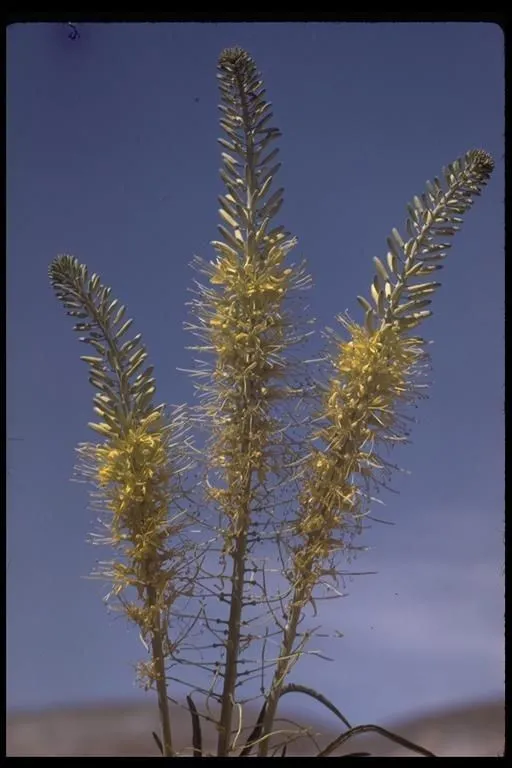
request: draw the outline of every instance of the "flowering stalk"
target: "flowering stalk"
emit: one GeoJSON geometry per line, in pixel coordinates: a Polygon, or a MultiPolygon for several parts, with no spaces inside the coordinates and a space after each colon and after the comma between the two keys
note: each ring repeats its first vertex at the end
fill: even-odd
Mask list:
{"type": "Polygon", "coordinates": [[[208,344],[198,348],[214,355],[214,368],[200,371],[209,378],[202,387],[204,399],[203,415],[211,434],[208,452],[209,468],[217,474],[215,486],[209,483],[208,496],[221,511],[225,521],[221,530],[225,553],[232,563],[228,622],[218,746],[219,757],[229,753],[235,686],[237,682],[245,588],[244,581],[248,551],[248,536],[255,504],[269,471],[277,469],[275,436],[280,426],[272,411],[274,404],[290,394],[285,382],[289,366],[284,352],[300,340],[285,307],[285,299],[291,290],[306,287],[309,279],[300,268],[293,269],[284,265],[285,256],[295,243],[280,226],[271,228],[270,222],[281,207],[283,190],[270,188],[280,163],[272,164],[279,150],[268,147],[280,132],[268,125],[272,117],[259,75],[251,58],[242,49],[225,50],[218,61],[223,116],[220,122],[228,137],[219,140],[224,149],[221,175],[228,192],[219,198],[222,224],[218,227],[223,240],[212,243],[217,255],[216,261],[199,268],[209,276],[211,287],[199,286],[200,299],[194,303],[201,324],[188,326],[208,344]]]}
{"type": "Polygon", "coordinates": [[[152,367],[142,368],[148,356],[138,334],[130,340],[123,339],[133,321],[124,319],[125,308],[110,298],[111,290],[101,285],[97,274],[89,278],[87,269],[71,256],[60,256],[50,266],[50,279],[56,294],[70,315],[80,320],[74,329],[85,334],[80,340],[94,348],[96,356],[85,355],[80,358],[90,365],[90,382],[97,390],[94,409],[101,421],[88,425],[105,439],[101,444],[86,443],[79,446],[79,470],[96,488],[95,503],[107,516],[104,526],[107,530],[107,536],[95,536],[95,542],[110,544],[119,555],[115,562],[105,564],[98,574],[113,582],[109,597],[117,597],[126,615],[139,626],[141,637],[150,640],[152,662],[145,668],[150,683],[156,683],[165,755],[173,755],[173,749],[165,675],[165,660],[168,644],[167,624],[172,604],[187,587],[183,544],[171,545],[183,529],[181,514],[169,520],[168,509],[177,503],[182,494],[178,479],[187,453],[183,437],[187,430],[182,409],[177,409],[169,419],[163,407],[152,404],[155,389],[152,367]],[[126,592],[130,589],[137,593],[136,600],[127,599],[126,592]]]}
{"type": "MultiPolygon", "coordinates": [[[[428,306],[440,283],[428,279],[440,270],[450,244],[445,239],[460,229],[462,218],[491,175],[495,163],[487,153],[476,149],[445,169],[446,190],[436,178],[421,199],[415,196],[406,225],[409,239],[405,242],[395,228],[388,240],[386,263],[375,257],[376,274],[370,288],[372,303],[362,297],[357,297],[366,312],[364,325],[359,325],[344,317],[337,318],[350,335],[348,340],[336,339],[336,348],[331,357],[332,377],[324,391],[319,425],[311,436],[316,445],[309,458],[294,532],[299,541],[294,550],[290,579],[294,592],[289,607],[288,618],[267,704],[263,735],[270,735],[282,685],[293,661],[299,619],[317,584],[326,572],[326,561],[335,552],[346,548],[348,537],[357,531],[369,505],[368,484],[389,473],[389,466],[377,450],[381,443],[393,444],[406,437],[399,406],[414,403],[422,390],[417,378],[427,359],[424,340],[407,334],[432,314],[428,306]]],[[[260,756],[268,753],[268,738],[260,742],[260,756]]]]}

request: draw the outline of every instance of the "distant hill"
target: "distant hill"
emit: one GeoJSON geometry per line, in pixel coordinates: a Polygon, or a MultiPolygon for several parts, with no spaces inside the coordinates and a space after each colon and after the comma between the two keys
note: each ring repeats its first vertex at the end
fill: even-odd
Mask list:
{"type": "MultiPolygon", "coordinates": [[[[32,713],[25,712],[7,715],[7,756],[158,756],[158,751],[151,735],[152,730],[158,731],[158,720],[155,708],[144,704],[113,704],[54,710],[32,713]]],[[[479,702],[435,712],[400,722],[378,724],[428,749],[438,756],[503,756],[505,727],[504,702],[479,702]]],[[[343,750],[338,750],[335,754],[359,751],[366,751],[383,756],[404,756],[412,753],[378,735],[363,734],[351,739],[343,750]]],[[[188,712],[177,707],[172,710],[178,749],[185,750],[190,744],[190,722],[188,712]]],[[[324,746],[337,737],[336,723],[329,719],[329,726],[310,722],[318,743],[324,746]]],[[[288,751],[289,755],[314,755],[309,738],[302,737],[288,751]]],[[[214,751],[215,731],[207,722],[204,727],[204,745],[206,751],[214,751]]],[[[289,722],[281,721],[279,727],[285,729],[292,728],[289,722]]],[[[252,717],[248,726],[255,722],[252,717]]]]}

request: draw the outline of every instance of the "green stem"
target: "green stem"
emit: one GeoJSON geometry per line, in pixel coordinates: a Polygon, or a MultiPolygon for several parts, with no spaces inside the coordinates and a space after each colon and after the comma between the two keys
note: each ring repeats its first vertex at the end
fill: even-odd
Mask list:
{"type": "Polygon", "coordinates": [[[280,696],[293,659],[291,658],[301,612],[304,601],[304,596],[300,588],[295,590],[294,598],[291,605],[288,623],[284,633],[279,659],[276,665],[268,698],[263,725],[262,736],[259,746],[259,757],[266,757],[270,744],[270,738],[280,696]]]}
{"type": "Polygon", "coordinates": [[[163,646],[163,634],[160,615],[156,608],[156,592],[154,587],[147,586],[148,605],[156,612],[152,633],[151,642],[152,656],[154,667],[158,700],[158,705],[162,734],[163,756],[174,756],[167,691],[163,646]]]}
{"type": "Polygon", "coordinates": [[[244,530],[237,539],[236,548],[233,558],[232,584],[230,612],[228,626],[228,635],[226,649],[226,664],[222,697],[222,703],[218,744],[218,756],[226,756],[229,750],[235,686],[236,682],[240,641],[240,632],[244,584],[245,562],[247,543],[247,527],[244,525],[244,530]]]}

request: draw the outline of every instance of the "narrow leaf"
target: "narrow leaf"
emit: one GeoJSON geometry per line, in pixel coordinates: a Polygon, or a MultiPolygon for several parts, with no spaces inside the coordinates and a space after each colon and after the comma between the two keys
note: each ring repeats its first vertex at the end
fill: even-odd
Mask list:
{"type": "Polygon", "coordinates": [[[93,430],[101,435],[111,437],[113,433],[111,427],[104,423],[97,424],[95,423],[88,423],[88,426],[93,430]]]}
{"type": "Polygon", "coordinates": [[[264,127],[273,116],[273,112],[270,112],[262,118],[255,126],[253,130],[255,134],[259,134],[265,131],[269,129],[264,127]]]}
{"type": "Polygon", "coordinates": [[[214,241],[216,240],[210,242],[216,251],[220,251],[222,255],[227,256],[231,258],[238,258],[238,251],[232,248],[228,245],[220,241],[214,241]]]}
{"type": "Polygon", "coordinates": [[[120,348],[119,353],[120,357],[126,356],[139,342],[141,340],[142,334],[138,333],[133,339],[129,340],[123,344],[120,348]]]}
{"type": "Polygon", "coordinates": [[[114,299],[108,307],[105,314],[108,318],[119,302],[118,299],[114,299]]]}
{"type": "Polygon", "coordinates": [[[407,302],[396,307],[393,312],[394,316],[401,316],[407,313],[417,313],[421,309],[431,304],[431,300],[426,299],[424,300],[419,299],[415,299],[407,302]]]}
{"type": "Polygon", "coordinates": [[[232,227],[235,228],[239,226],[237,221],[225,210],[221,208],[220,207],[219,212],[220,216],[232,227]]]}
{"type": "Polygon", "coordinates": [[[269,169],[264,171],[260,176],[258,180],[260,187],[267,181],[268,177],[275,177],[282,165],[282,163],[278,161],[273,167],[269,169]]]}
{"type": "Polygon", "coordinates": [[[379,299],[379,293],[380,293],[374,282],[373,281],[370,288],[371,294],[371,295],[375,303],[376,307],[378,307],[379,299]]]}
{"type": "Polygon", "coordinates": [[[261,160],[259,162],[260,167],[267,165],[270,161],[274,159],[279,152],[279,148],[275,148],[261,160]]]}
{"type": "Polygon", "coordinates": [[[378,273],[384,283],[390,279],[387,271],[381,260],[377,257],[373,257],[373,260],[378,273]]]}
{"type": "Polygon", "coordinates": [[[95,292],[100,282],[100,278],[97,274],[93,274],[91,277],[89,286],[89,290],[92,294],[93,293],[95,292]]]}
{"type": "Polygon", "coordinates": [[[127,320],[123,324],[119,329],[116,334],[116,339],[117,339],[121,338],[131,326],[133,322],[132,318],[127,320]]]}
{"type": "Polygon", "coordinates": [[[223,160],[223,161],[233,166],[239,166],[241,165],[240,161],[236,159],[227,153],[222,151],[221,156],[223,160]]]}
{"type": "Polygon", "coordinates": [[[262,210],[265,215],[270,215],[266,212],[277,202],[282,202],[283,192],[284,194],[284,188],[281,187],[271,195],[271,197],[266,201],[264,206],[262,210]]]}
{"type": "Polygon", "coordinates": [[[424,276],[430,274],[435,271],[443,269],[444,264],[427,264],[423,263],[420,269],[416,272],[416,276],[424,276]]]}
{"type": "Polygon", "coordinates": [[[413,264],[410,268],[405,271],[405,278],[407,279],[417,274],[421,268],[422,264],[421,262],[416,262],[418,263],[413,264]]]}
{"type": "Polygon", "coordinates": [[[432,281],[434,282],[418,284],[408,287],[408,292],[410,295],[414,295],[430,293],[435,292],[441,285],[441,283],[432,281]]]}
{"type": "Polygon", "coordinates": [[[126,306],[121,306],[118,310],[112,322],[114,326],[117,325],[124,315],[126,310],[126,306]]]}
{"type": "Polygon", "coordinates": [[[366,313],[365,318],[365,326],[366,330],[370,333],[373,333],[375,329],[375,323],[374,325],[375,316],[374,312],[371,309],[366,313]]]}
{"type": "Polygon", "coordinates": [[[240,251],[240,242],[227,230],[220,224],[217,228],[228,244],[230,246],[238,252],[240,251]]]}
{"type": "Polygon", "coordinates": [[[401,248],[397,245],[396,241],[391,237],[386,238],[388,247],[397,259],[402,257],[402,252],[401,248]]]}
{"type": "Polygon", "coordinates": [[[240,155],[242,154],[241,149],[241,148],[237,146],[233,143],[223,138],[218,138],[218,142],[223,146],[233,152],[240,155]]]}
{"type": "Polygon", "coordinates": [[[272,182],[273,178],[272,176],[268,176],[265,180],[260,188],[256,191],[255,196],[258,200],[259,199],[263,198],[270,186],[272,182]]]}
{"type": "Polygon", "coordinates": [[[386,257],[389,270],[392,274],[396,274],[398,270],[398,260],[396,255],[389,250],[386,257]]]}
{"type": "Polygon", "coordinates": [[[432,315],[432,312],[427,310],[427,311],[419,313],[415,316],[404,318],[400,318],[397,320],[400,330],[403,331],[410,330],[420,325],[423,320],[432,315]]]}
{"type": "Polygon", "coordinates": [[[365,311],[366,312],[373,312],[373,309],[371,305],[367,300],[367,299],[363,297],[358,295],[357,300],[362,307],[365,311]]]}
{"type": "Polygon", "coordinates": [[[408,235],[412,238],[416,237],[419,230],[419,227],[409,218],[407,218],[406,223],[406,228],[408,235]]]}
{"type": "Polygon", "coordinates": [[[261,140],[255,148],[257,152],[261,152],[268,144],[271,141],[281,136],[281,133],[278,131],[269,131],[264,139],[261,140]]]}

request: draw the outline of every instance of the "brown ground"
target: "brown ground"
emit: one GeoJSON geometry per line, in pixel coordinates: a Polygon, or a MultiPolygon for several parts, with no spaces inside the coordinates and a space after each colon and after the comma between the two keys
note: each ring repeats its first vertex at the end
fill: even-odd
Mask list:
{"type": "MultiPolygon", "coordinates": [[[[111,704],[42,712],[13,714],[7,716],[7,756],[158,756],[158,751],[151,735],[152,730],[158,730],[158,722],[154,709],[147,705],[111,704]]],[[[427,748],[439,756],[497,756],[504,753],[504,704],[498,701],[490,703],[476,703],[396,723],[379,723],[394,732],[427,748]]],[[[383,756],[403,756],[412,754],[380,736],[363,734],[351,739],[346,747],[336,753],[367,751],[383,756]]],[[[174,730],[178,749],[185,749],[190,743],[190,722],[188,713],[178,708],[174,712],[174,730]]],[[[316,725],[312,730],[321,734],[317,739],[324,746],[337,736],[336,723],[331,718],[328,725],[316,725]]],[[[303,736],[289,751],[290,755],[314,755],[311,740],[303,736]]],[[[207,752],[214,749],[215,733],[207,723],[204,727],[204,745],[207,752]]],[[[289,724],[282,722],[281,728],[291,728],[289,724]]]]}

